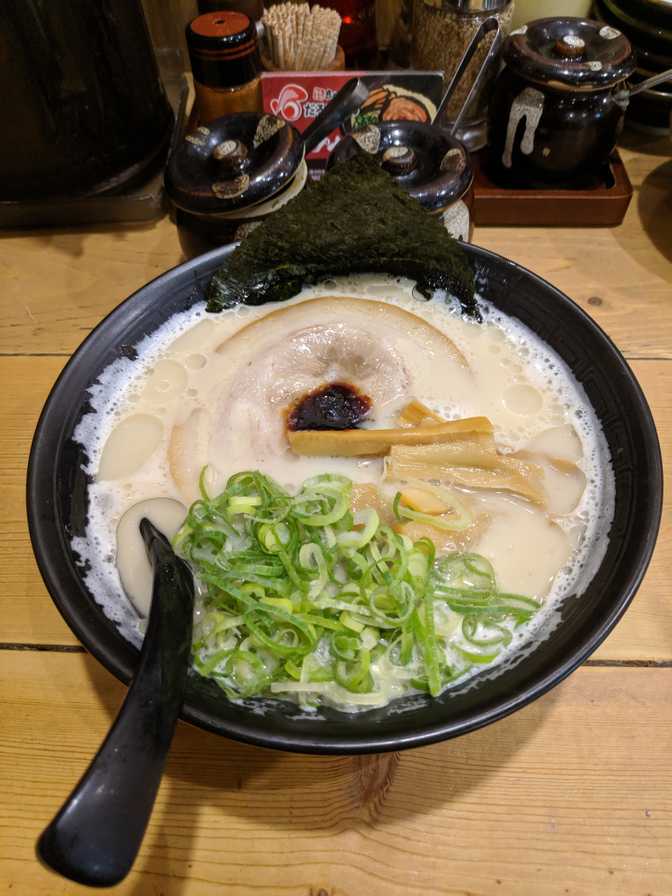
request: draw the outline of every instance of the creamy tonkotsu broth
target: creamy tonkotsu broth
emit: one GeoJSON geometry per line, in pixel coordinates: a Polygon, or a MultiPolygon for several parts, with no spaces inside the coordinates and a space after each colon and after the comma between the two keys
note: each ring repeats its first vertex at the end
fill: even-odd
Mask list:
{"type": "MultiPolygon", "coordinates": [[[[298,456],[288,448],[287,410],[307,393],[327,383],[351,383],[372,400],[363,427],[374,429],[397,427],[401,410],[412,401],[419,401],[445,420],[487,416],[492,423],[498,451],[541,470],[544,500],[536,503],[511,490],[471,487],[468,481],[451,483],[478,521],[461,539],[437,533],[436,551],[467,550],[485,557],[493,565],[500,591],[537,598],[548,614],[569,590],[587,556],[593,561],[604,551],[612,510],[612,476],[606,444],[591,406],[562,361],[526,328],[483,302],[483,323],[467,320],[441,293],[428,302],[415,295],[412,281],[362,275],[307,289],[289,302],[208,314],[202,305],[175,317],[139,346],[137,360],[122,359],[105,372],[93,392],[94,413],[84,416],[76,434],[90,458],[90,513],[86,537],[73,540],[76,551],[88,563],[87,582],[96,598],[128,639],[139,641],[149,607],[152,580],[136,524],[143,513],[172,537],[190,504],[198,497],[201,469],[210,495],[221,491],[232,474],[257,468],[293,493],[309,476],[336,472],[363,486],[373,484],[387,504],[403,484],[385,477],[386,461],[381,457],[298,456]]],[[[518,632],[497,662],[534,636],[539,620],[518,632]]],[[[399,680],[388,683],[386,701],[413,689],[399,680]]],[[[406,529],[413,540],[428,533],[411,525],[406,529]]]]}

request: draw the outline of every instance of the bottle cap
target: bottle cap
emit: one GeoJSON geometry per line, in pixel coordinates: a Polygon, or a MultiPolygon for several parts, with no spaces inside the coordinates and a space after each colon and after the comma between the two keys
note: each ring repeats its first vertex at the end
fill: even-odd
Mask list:
{"type": "Polygon", "coordinates": [[[260,70],[257,33],[255,25],[245,13],[230,11],[205,13],[192,20],[186,27],[186,37],[194,79],[205,86],[226,88],[241,86],[257,77],[260,70]]]}

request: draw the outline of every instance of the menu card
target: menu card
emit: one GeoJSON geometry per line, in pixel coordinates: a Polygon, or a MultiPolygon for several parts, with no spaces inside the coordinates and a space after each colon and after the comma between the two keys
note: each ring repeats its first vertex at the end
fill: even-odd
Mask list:
{"type": "Polygon", "coordinates": [[[333,72],[275,72],[262,74],[263,111],[283,118],[302,132],[311,124],[342,86],[353,77],[361,77],[369,89],[369,96],[358,112],[352,115],[338,128],[321,141],[306,158],[312,174],[317,177],[326,167],[328,157],[343,135],[358,127],[384,120],[400,119],[432,122],[443,94],[443,72],[395,71],[349,71],[333,72]]]}

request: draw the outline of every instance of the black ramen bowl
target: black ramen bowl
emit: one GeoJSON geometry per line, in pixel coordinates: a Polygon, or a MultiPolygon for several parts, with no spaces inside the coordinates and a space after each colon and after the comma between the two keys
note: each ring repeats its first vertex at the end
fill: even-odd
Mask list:
{"type": "MultiPolygon", "coordinates": [[[[563,601],[557,626],[540,631],[528,650],[495,670],[485,671],[436,699],[414,694],[384,707],[355,715],[324,708],[313,718],[289,702],[263,700],[232,704],[215,684],[191,672],[181,718],[218,734],[268,747],[311,753],[362,753],[409,748],[464,734],[508,715],[548,691],[585,661],[615,626],[633,598],[645,572],[655,544],[662,504],[662,466],[656,431],[647,403],[630,369],[611,341],[579,307],[548,283],[515,264],[482,249],[466,245],[478,273],[481,293],[506,313],[520,319],[557,351],[582,385],[601,422],[611,454],[615,478],[615,512],[603,561],[583,568],[573,592],[563,601]]],[[[28,513],[33,548],[44,580],[64,619],[88,650],[122,682],[131,680],[140,654],[105,616],[86,587],[70,538],[83,533],[87,517],[87,484],[82,447],[72,440],[73,431],[88,407],[88,390],[105,367],[122,355],[133,357],[133,346],[172,315],[203,299],[203,290],[214,270],[227,260],[231,246],[205,254],[157,278],[115,309],[87,338],[64,369],[47,400],[34,437],[28,473],[28,513]]]]}

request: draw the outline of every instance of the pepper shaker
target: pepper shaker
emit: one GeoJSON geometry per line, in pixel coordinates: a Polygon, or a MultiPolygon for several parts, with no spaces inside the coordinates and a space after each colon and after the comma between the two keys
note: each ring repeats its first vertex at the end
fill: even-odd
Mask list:
{"type": "MultiPolygon", "coordinates": [[[[513,15],[513,0],[413,0],[412,46],[411,53],[413,67],[420,70],[443,69],[445,84],[449,83],[475,34],[487,19],[496,18],[504,35],[509,32],[513,15]]],[[[456,135],[472,152],[482,148],[487,144],[487,110],[489,98],[500,60],[494,59],[484,76],[480,88],[462,117],[462,124],[456,135]]],[[[482,42],[464,74],[445,111],[444,125],[455,120],[477,77],[489,51],[494,35],[482,42]]]]}

